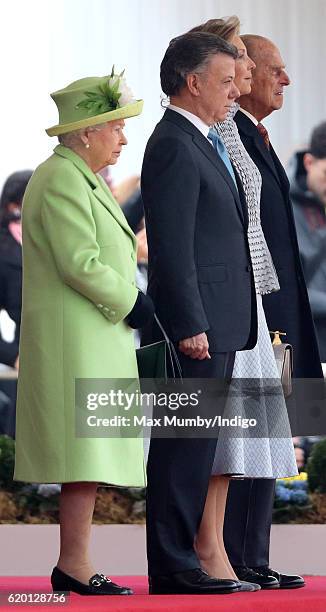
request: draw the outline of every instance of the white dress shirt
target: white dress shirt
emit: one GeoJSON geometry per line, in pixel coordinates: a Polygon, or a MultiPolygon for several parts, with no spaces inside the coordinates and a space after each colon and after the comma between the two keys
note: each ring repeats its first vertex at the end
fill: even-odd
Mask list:
{"type": "Polygon", "coordinates": [[[204,136],[204,137],[208,139],[208,135],[210,127],[202,121],[199,117],[188,111],[175,105],[170,104],[167,108],[180,114],[183,116],[193,124],[204,136]]]}
{"type": "Polygon", "coordinates": [[[244,114],[253,122],[255,126],[257,126],[259,122],[258,121],[253,115],[246,110],[240,107],[240,111],[244,114]]]}

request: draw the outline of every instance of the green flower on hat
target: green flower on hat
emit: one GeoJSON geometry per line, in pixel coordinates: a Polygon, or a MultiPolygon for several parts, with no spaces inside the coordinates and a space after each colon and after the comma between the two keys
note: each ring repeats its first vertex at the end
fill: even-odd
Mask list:
{"type": "Polygon", "coordinates": [[[133,96],[131,91],[126,84],[124,76],[125,69],[119,75],[115,75],[113,65],[111,75],[107,77],[107,81],[98,86],[98,91],[85,91],[85,98],[76,105],[76,109],[85,109],[87,113],[91,115],[100,114],[115,110],[120,107],[130,103],[133,101],[133,96]]]}

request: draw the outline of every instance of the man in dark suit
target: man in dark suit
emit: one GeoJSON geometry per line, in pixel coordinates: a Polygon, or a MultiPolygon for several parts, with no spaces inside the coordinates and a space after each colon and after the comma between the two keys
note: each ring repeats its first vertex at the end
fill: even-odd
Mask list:
{"type": "MultiPolygon", "coordinates": [[[[185,378],[231,377],[235,351],[255,346],[257,336],[256,307],[247,236],[248,220],[240,186],[232,169],[208,140],[209,128],[225,118],[232,102],[240,94],[233,83],[236,53],[234,47],[210,34],[194,33],[181,36],[171,41],[161,65],[161,83],[163,91],[170,99],[170,105],[148,141],[142,171],[142,194],[145,211],[149,253],[149,279],[148,292],[154,301],[157,314],[177,348],[185,378]]],[[[151,593],[208,593],[231,592],[236,589],[236,582],[210,578],[202,571],[193,547],[194,538],[202,517],[216,446],[216,439],[162,439],[152,438],[148,462],[147,516],[148,557],[151,593]]],[[[152,326],[142,342],[157,340],[159,330],[152,326]]]]}
{"type": "MultiPolygon", "coordinates": [[[[281,108],[283,103],[283,90],[290,83],[280,52],[270,40],[259,36],[247,35],[241,37],[246,46],[248,54],[257,65],[253,73],[251,93],[240,98],[241,108],[235,116],[241,139],[260,172],[262,177],[261,210],[262,227],[275,265],[281,287],[280,291],[264,296],[263,301],[266,318],[270,330],[280,330],[287,333],[286,340],[294,347],[294,377],[317,378],[322,376],[321,366],[309,302],[300,259],[292,208],[289,196],[289,183],[285,172],[270,142],[266,129],[260,122],[272,112],[281,108]]],[[[224,529],[225,544],[231,562],[239,578],[261,584],[262,588],[269,588],[250,571],[254,570],[265,576],[272,575],[278,579],[281,588],[295,588],[305,585],[300,576],[288,576],[269,569],[269,544],[274,496],[275,480],[256,480],[232,481],[229,491],[224,529]]]]}

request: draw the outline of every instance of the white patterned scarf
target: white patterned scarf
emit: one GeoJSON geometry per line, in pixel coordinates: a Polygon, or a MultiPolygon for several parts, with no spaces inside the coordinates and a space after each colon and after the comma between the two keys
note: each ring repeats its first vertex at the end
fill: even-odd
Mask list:
{"type": "Polygon", "coordinates": [[[234,120],[234,116],[240,107],[237,103],[234,103],[231,108],[226,120],[216,124],[216,128],[225,145],[231,161],[237,172],[242,184],[247,204],[249,222],[248,229],[248,239],[254,277],[256,292],[261,295],[270,293],[280,289],[277,275],[270,252],[267,245],[261,224],[260,215],[260,202],[262,179],[258,169],[249,155],[244,146],[239,135],[237,126],[234,120]]]}

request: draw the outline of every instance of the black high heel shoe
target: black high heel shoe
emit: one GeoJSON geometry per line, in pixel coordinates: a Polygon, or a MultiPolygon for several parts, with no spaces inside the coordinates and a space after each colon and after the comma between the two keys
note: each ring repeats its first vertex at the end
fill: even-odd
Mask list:
{"type": "Polygon", "coordinates": [[[54,592],[73,592],[82,595],[132,595],[133,592],[130,588],[118,585],[102,574],[96,574],[90,578],[89,585],[85,585],[77,580],[61,571],[57,566],[52,570],[51,581],[52,588],[54,592]]]}

